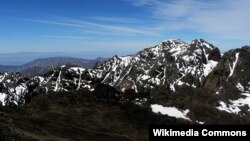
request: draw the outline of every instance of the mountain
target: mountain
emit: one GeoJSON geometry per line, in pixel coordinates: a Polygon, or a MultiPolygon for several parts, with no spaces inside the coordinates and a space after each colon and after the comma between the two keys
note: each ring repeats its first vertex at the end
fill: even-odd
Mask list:
{"type": "Polygon", "coordinates": [[[102,63],[98,63],[93,69],[87,69],[79,67],[72,67],[65,65],[52,69],[42,76],[33,78],[37,84],[39,90],[43,89],[42,92],[53,91],[68,91],[73,89],[75,90],[83,88],[93,90],[97,81],[98,82],[111,86],[122,92],[129,90],[133,90],[136,92],[148,92],[156,86],[163,85],[167,86],[175,93],[175,87],[184,85],[190,87],[200,87],[204,82],[206,76],[211,72],[218,62],[220,58],[220,52],[217,48],[203,40],[195,40],[189,43],[178,40],[167,40],[154,47],[143,50],[132,56],[121,57],[115,56],[111,59],[102,63]]]}
{"type": "Polygon", "coordinates": [[[213,94],[224,93],[225,97],[229,97],[239,101],[239,97],[248,97],[249,89],[249,79],[245,74],[248,70],[247,64],[249,61],[248,57],[249,47],[244,47],[240,49],[231,50],[225,53],[222,58],[219,49],[211,44],[202,39],[197,39],[190,42],[185,42],[178,39],[176,40],[166,40],[153,47],[142,50],[134,55],[122,57],[115,56],[109,60],[97,63],[96,66],[90,69],[68,65],[61,65],[70,63],[80,66],[91,65],[91,61],[96,62],[99,60],[89,60],[69,58],[58,58],[38,59],[23,66],[29,68],[37,65],[36,72],[41,71],[43,67],[57,63],[59,67],[54,67],[42,75],[33,77],[29,79],[18,73],[2,73],[0,78],[2,86],[2,103],[10,101],[11,98],[15,104],[24,102],[26,100],[18,100],[25,95],[32,93],[47,93],[51,91],[56,92],[67,92],[73,90],[82,90],[95,91],[98,84],[102,84],[110,86],[122,93],[130,92],[141,93],[147,95],[157,87],[164,86],[168,91],[168,93],[177,93],[178,90],[183,88],[188,89],[202,89],[213,94]],[[234,97],[225,95],[230,92],[235,92],[234,97]],[[20,92],[18,90],[21,86],[26,89],[20,92]],[[239,63],[245,67],[238,67],[239,63]],[[239,92],[242,96],[237,95],[239,92]]]}
{"type": "MultiPolygon", "coordinates": [[[[114,140],[147,140],[147,127],[151,124],[250,124],[250,83],[249,67],[250,59],[250,46],[245,46],[240,48],[227,51],[222,56],[219,49],[213,45],[202,39],[196,39],[190,42],[185,42],[177,39],[163,41],[157,45],[140,51],[134,55],[120,57],[116,55],[110,59],[97,63],[93,68],[85,68],[78,66],[67,64],[56,66],[51,68],[43,74],[28,78],[20,73],[6,72],[0,73],[0,99],[1,103],[0,110],[4,116],[0,117],[0,137],[3,136],[8,140],[12,139],[29,140],[42,140],[45,135],[47,140],[69,139],[76,140],[86,139],[93,140],[111,140],[111,136],[115,138],[114,140]],[[35,132],[29,129],[38,129],[37,123],[44,129],[35,132]],[[103,138],[94,138],[99,135],[103,138]],[[49,132],[45,129],[51,129],[49,132]]],[[[41,70],[37,66],[36,71],[41,70]]]]}
{"type": "Polygon", "coordinates": [[[250,46],[245,46],[239,49],[234,49],[229,51],[225,53],[217,65],[207,78],[206,82],[204,85],[205,90],[211,93],[211,94],[218,95],[222,97],[220,103],[218,107],[219,108],[226,111],[230,113],[235,113],[237,114],[243,111],[250,111],[249,106],[250,108],[250,76],[248,72],[250,72],[249,64],[250,62],[250,46]]]}
{"type": "Polygon", "coordinates": [[[24,65],[22,65],[26,68],[30,68],[35,66],[42,67],[48,67],[53,65],[57,66],[66,65],[64,64],[69,64],[78,66],[82,67],[89,68],[93,67],[98,61],[103,61],[108,59],[103,58],[99,58],[91,60],[85,59],[74,58],[68,57],[50,57],[52,58],[47,58],[37,59],[31,62],[24,65]]]}
{"type": "MultiPolygon", "coordinates": [[[[27,84],[35,89],[26,93],[32,93],[32,91],[47,93],[50,91],[56,91],[54,92],[86,89],[91,91],[95,91],[96,84],[101,83],[116,88],[119,92],[133,91],[137,93],[150,93],[150,91],[159,86],[164,86],[168,89],[170,93],[175,93],[177,89],[181,87],[202,88],[205,82],[205,88],[209,85],[210,77],[210,73],[216,66],[220,62],[224,60],[228,53],[226,53],[221,60],[221,55],[219,49],[211,44],[202,39],[197,39],[190,42],[185,42],[178,39],[176,40],[170,40],[164,41],[157,45],[143,50],[134,55],[122,57],[115,56],[109,60],[103,62],[97,63],[97,65],[91,69],[79,67],[75,67],[71,65],[62,65],[70,62],[78,66],[89,65],[90,62],[97,62],[97,60],[89,60],[66,58],[57,58],[39,59],[25,65],[24,66],[28,68],[34,66],[38,67],[36,70],[43,70],[39,67],[45,67],[52,64],[57,64],[61,67],[54,67],[42,75],[30,78],[27,84]]],[[[2,75],[1,83],[8,83],[9,79],[6,75],[2,75]]],[[[5,73],[11,76],[15,76],[15,73],[11,74],[5,73]]],[[[11,78],[15,80],[17,78],[11,78]]],[[[17,79],[16,82],[20,82],[17,79]]],[[[27,79],[23,76],[24,79],[27,79]]]]}
{"type": "MultiPolygon", "coordinates": [[[[19,66],[40,58],[46,58],[61,57],[78,58],[87,58],[90,60],[94,60],[94,59],[93,56],[99,56],[103,57],[103,52],[66,52],[19,52],[15,53],[0,53],[0,64],[6,66],[19,66]],[[92,58],[93,58],[93,59],[89,59],[92,58]]],[[[105,54],[112,54],[109,52],[105,52],[105,54]]]]}
{"type": "Polygon", "coordinates": [[[8,66],[0,65],[0,71],[19,72],[27,76],[31,76],[32,77],[36,75],[42,74],[46,72],[52,67],[60,66],[66,64],[87,68],[91,68],[98,62],[104,61],[108,59],[104,58],[98,58],[90,60],[88,59],[83,59],[67,57],[52,57],[50,58],[45,58],[37,59],[35,60],[20,66],[8,66]]]}
{"type": "Polygon", "coordinates": [[[213,69],[221,58],[219,49],[215,47],[207,42],[201,39],[197,39],[189,43],[186,43],[180,40],[170,40],[164,41],[158,45],[151,48],[146,49],[137,53],[136,55],[132,56],[121,57],[115,56],[110,60],[106,62],[98,64],[96,68],[99,70],[103,70],[104,78],[102,81],[102,83],[118,88],[120,90],[126,90],[133,89],[137,92],[153,88],[158,85],[165,85],[175,92],[175,85],[186,85],[192,87],[200,87],[203,83],[206,77],[213,69]]]}

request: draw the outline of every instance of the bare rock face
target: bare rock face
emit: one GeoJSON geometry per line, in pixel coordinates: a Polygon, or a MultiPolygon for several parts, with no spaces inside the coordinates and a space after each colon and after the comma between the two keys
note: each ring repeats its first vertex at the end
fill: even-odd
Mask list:
{"type": "MultiPolygon", "coordinates": [[[[248,72],[250,72],[250,66],[249,68],[250,59],[249,54],[250,56],[250,47],[246,46],[240,49],[236,49],[226,52],[220,60],[218,64],[210,74],[207,78],[206,83],[205,81],[204,88],[207,90],[211,92],[216,92],[220,87],[221,91],[224,85],[230,85],[234,83],[239,83],[248,84],[248,81],[250,81],[250,75],[248,75],[248,72]]],[[[232,87],[233,90],[236,87],[232,87]]]]}
{"type": "Polygon", "coordinates": [[[221,57],[221,54],[218,48],[215,48],[210,54],[208,57],[209,60],[218,61],[216,62],[220,61],[221,57]]]}
{"type": "Polygon", "coordinates": [[[207,78],[205,83],[204,86],[204,90],[209,92],[212,95],[218,95],[219,99],[217,109],[225,111],[229,113],[242,114],[244,115],[245,113],[250,111],[250,102],[249,104],[250,98],[250,73],[249,75],[250,69],[249,65],[250,63],[250,48],[249,46],[245,46],[240,49],[236,49],[226,52],[217,65],[207,78]]]}

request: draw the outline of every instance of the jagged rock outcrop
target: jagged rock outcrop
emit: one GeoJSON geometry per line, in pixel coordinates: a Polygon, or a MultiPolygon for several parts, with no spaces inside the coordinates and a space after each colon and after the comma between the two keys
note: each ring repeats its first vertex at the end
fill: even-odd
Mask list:
{"type": "Polygon", "coordinates": [[[204,85],[204,89],[210,93],[222,96],[222,100],[219,107],[222,110],[233,113],[238,113],[243,110],[242,109],[245,105],[246,107],[244,108],[249,110],[250,102],[250,73],[249,75],[250,69],[249,65],[250,63],[250,46],[246,46],[239,49],[234,49],[229,51],[225,53],[217,65],[207,78],[207,79],[204,85]]]}

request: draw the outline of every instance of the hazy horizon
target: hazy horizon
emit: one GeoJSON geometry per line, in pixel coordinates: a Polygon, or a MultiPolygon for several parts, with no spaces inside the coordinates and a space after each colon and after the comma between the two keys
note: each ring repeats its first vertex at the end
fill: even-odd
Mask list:
{"type": "MultiPolygon", "coordinates": [[[[84,59],[95,59],[99,57],[94,57],[91,54],[82,52],[78,53],[80,52],[17,52],[15,53],[0,53],[0,67],[1,65],[12,66],[19,66],[28,63],[37,59],[41,59],[55,57],[66,57],[84,59]]],[[[107,52],[106,56],[101,54],[103,53],[99,52],[94,52],[102,58],[108,58],[112,57],[110,53],[110,57],[107,52]]]]}

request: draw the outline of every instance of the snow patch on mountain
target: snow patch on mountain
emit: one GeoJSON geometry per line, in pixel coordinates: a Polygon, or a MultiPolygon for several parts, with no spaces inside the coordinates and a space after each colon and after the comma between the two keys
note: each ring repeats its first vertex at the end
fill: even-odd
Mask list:
{"type": "Polygon", "coordinates": [[[218,62],[211,60],[209,60],[207,64],[204,65],[204,75],[205,77],[209,75],[216,66],[218,63],[218,62]]]}
{"type": "Polygon", "coordinates": [[[152,104],[151,107],[152,111],[155,113],[159,113],[163,115],[167,115],[172,117],[181,118],[186,120],[190,120],[187,116],[187,115],[189,112],[189,110],[186,110],[182,111],[174,107],[165,107],[161,105],[156,104],[152,104]]]}
{"type": "Polygon", "coordinates": [[[238,82],[236,86],[236,87],[239,91],[244,92],[244,88],[241,84],[241,83],[238,82]]]}
{"type": "Polygon", "coordinates": [[[5,99],[7,98],[7,94],[3,93],[0,93],[0,98],[1,106],[5,106],[5,99]]]}
{"type": "Polygon", "coordinates": [[[220,94],[220,92],[223,88],[223,86],[222,86],[220,87],[219,87],[215,94],[220,94]]]}
{"type": "MultiPolygon", "coordinates": [[[[245,98],[241,98],[237,100],[231,101],[230,100],[230,104],[226,104],[226,103],[221,101],[220,104],[220,106],[216,107],[220,110],[225,111],[229,113],[233,113],[238,114],[240,112],[241,112],[240,106],[241,107],[242,107],[246,105],[249,107],[250,107],[250,94],[248,93],[243,93],[242,95],[246,96],[245,98]]],[[[250,111],[250,109],[247,110],[250,111]]]]}
{"type": "Polygon", "coordinates": [[[8,74],[5,72],[4,73],[4,74],[0,76],[0,83],[3,82],[3,81],[8,74]]]}
{"type": "Polygon", "coordinates": [[[235,56],[235,61],[234,61],[232,66],[229,64],[230,73],[228,77],[229,78],[233,75],[236,65],[238,61],[239,55],[239,53],[236,53],[235,56]]]}
{"type": "Polygon", "coordinates": [[[68,70],[71,70],[77,73],[78,74],[80,74],[86,70],[85,68],[77,67],[72,67],[68,70]]]}
{"type": "Polygon", "coordinates": [[[59,85],[61,81],[61,73],[62,71],[60,69],[59,75],[57,79],[56,84],[54,91],[57,92],[59,89],[59,85]]]}
{"type": "Polygon", "coordinates": [[[15,93],[17,96],[21,96],[23,94],[28,92],[28,91],[27,87],[25,83],[23,83],[19,85],[15,88],[15,93]]]}
{"type": "Polygon", "coordinates": [[[248,111],[250,111],[250,91],[244,91],[244,90],[243,86],[239,83],[238,82],[236,87],[242,92],[241,95],[242,98],[240,98],[236,100],[230,100],[228,105],[224,102],[220,101],[220,106],[216,107],[220,110],[226,111],[226,112],[230,113],[234,113],[238,114],[241,110],[241,107],[246,106],[244,105],[248,106],[248,111]]]}
{"type": "Polygon", "coordinates": [[[197,120],[196,122],[202,125],[206,124],[204,123],[206,122],[199,121],[197,120]]]}

